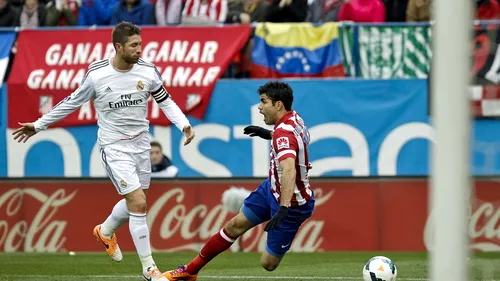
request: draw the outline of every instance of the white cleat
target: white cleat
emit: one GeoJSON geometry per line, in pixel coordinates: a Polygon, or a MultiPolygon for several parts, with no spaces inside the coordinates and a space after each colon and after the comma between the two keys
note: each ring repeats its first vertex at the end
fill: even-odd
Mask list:
{"type": "Polygon", "coordinates": [[[143,279],[146,281],[170,281],[165,277],[163,276],[161,271],[156,267],[155,266],[153,267],[149,267],[147,272],[143,272],[143,279]]]}

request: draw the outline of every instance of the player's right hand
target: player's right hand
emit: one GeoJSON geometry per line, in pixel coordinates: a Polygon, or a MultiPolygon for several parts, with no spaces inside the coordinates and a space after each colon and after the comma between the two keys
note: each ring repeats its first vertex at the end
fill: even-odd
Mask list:
{"type": "Polygon", "coordinates": [[[18,141],[19,144],[21,142],[25,143],[29,138],[37,133],[36,131],[33,123],[21,123],[17,122],[21,127],[15,130],[12,134],[13,136],[14,134],[14,140],[18,141]]]}
{"type": "Polygon", "coordinates": [[[252,125],[244,128],[244,134],[248,135],[251,137],[258,136],[264,139],[271,140],[272,138],[271,131],[261,127],[257,126],[252,126],[252,125]]]}

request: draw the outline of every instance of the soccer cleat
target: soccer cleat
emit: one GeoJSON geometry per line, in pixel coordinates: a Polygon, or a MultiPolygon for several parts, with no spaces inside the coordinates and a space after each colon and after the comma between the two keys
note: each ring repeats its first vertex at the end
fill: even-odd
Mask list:
{"type": "Polygon", "coordinates": [[[163,275],[159,269],[155,266],[154,266],[147,268],[147,272],[144,272],[143,275],[143,279],[146,281],[167,281],[169,280],[165,277],[163,275]]]}
{"type": "Polygon", "coordinates": [[[170,281],[182,280],[195,281],[197,278],[197,274],[192,275],[190,274],[186,271],[186,266],[185,266],[180,265],[177,269],[166,272],[162,274],[170,281]]]}
{"type": "Polygon", "coordinates": [[[102,226],[98,225],[94,228],[93,233],[94,237],[95,235],[96,240],[101,242],[103,243],[107,253],[112,259],[113,260],[118,262],[122,260],[123,256],[121,251],[118,245],[116,236],[114,233],[111,238],[107,238],[102,235],[101,231],[101,227],[102,226]]]}

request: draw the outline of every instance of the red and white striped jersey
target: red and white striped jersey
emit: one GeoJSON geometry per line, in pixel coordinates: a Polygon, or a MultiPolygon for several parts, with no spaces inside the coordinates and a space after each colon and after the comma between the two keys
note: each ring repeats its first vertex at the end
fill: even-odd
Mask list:
{"type": "Polygon", "coordinates": [[[228,0],[186,0],[185,6],[183,10],[183,16],[188,16],[196,18],[206,18],[223,23],[226,19],[228,11],[228,0]]]}
{"type": "Polygon", "coordinates": [[[283,170],[280,165],[280,161],[290,157],[295,159],[296,179],[293,196],[291,202],[292,207],[303,205],[311,199],[312,193],[308,176],[308,172],[311,166],[308,159],[308,146],[310,137],[307,128],[299,114],[294,111],[290,111],[280,119],[280,121],[275,125],[272,138],[271,151],[271,160],[269,174],[272,192],[279,203],[281,191],[282,173],[283,170]]]}

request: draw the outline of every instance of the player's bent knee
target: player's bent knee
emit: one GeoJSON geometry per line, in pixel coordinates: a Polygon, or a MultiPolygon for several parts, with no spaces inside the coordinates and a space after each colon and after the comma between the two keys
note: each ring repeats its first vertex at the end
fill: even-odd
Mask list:
{"type": "Polygon", "coordinates": [[[242,235],[248,230],[254,226],[241,212],[235,216],[226,224],[225,229],[231,237],[237,238],[238,237],[242,235]]]}
{"type": "Polygon", "coordinates": [[[127,206],[131,213],[146,213],[147,209],[146,195],[145,194],[141,188],[139,188],[130,193],[125,195],[127,206]]]}
{"type": "Polygon", "coordinates": [[[266,263],[262,263],[263,268],[268,271],[274,271],[278,266],[278,265],[266,263]]]}
{"type": "Polygon", "coordinates": [[[268,271],[273,271],[279,266],[281,259],[280,257],[276,257],[269,254],[269,253],[266,252],[262,254],[261,259],[261,264],[264,269],[268,271]]]}

